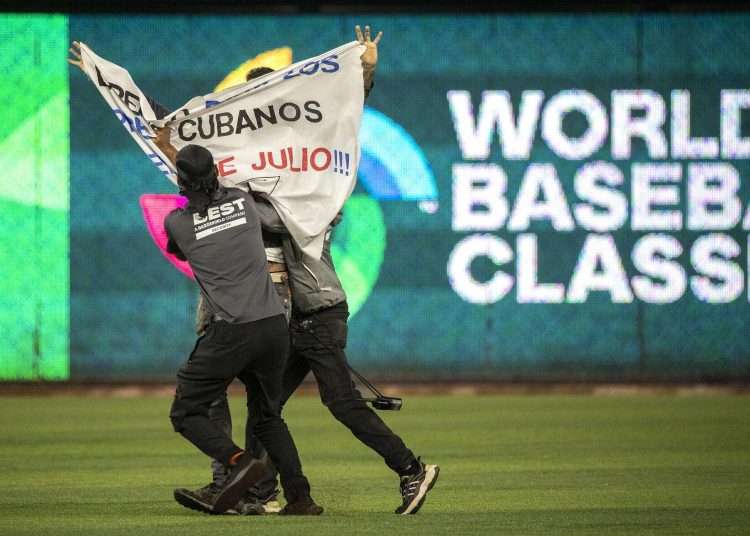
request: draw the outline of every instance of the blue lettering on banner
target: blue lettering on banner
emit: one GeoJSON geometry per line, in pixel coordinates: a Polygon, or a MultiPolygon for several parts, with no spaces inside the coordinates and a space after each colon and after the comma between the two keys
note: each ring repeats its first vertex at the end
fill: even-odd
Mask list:
{"type": "Polygon", "coordinates": [[[129,132],[136,134],[142,138],[150,140],[151,136],[145,124],[138,115],[131,119],[125,112],[118,108],[113,108],[112,110],[118,119],[129,132]]]}
{"type": "Polygon", "coordinates": [[[325,73],[332,73],[337,72],[340,68],[340,64],[337,62],[338,56],[334,54],[323,59],[306,63],[298,68],[293,69],[289,71],[284,75],[283,79],[290,79],[302,75],[311,76],[319,71],[325,73]]]}
{"type": "Polygon", "coordinates": [[[147,153],[148,158],[156,165],[158,169],[164,173],[167,177],[171,176],[172,172],[162,158],[156,153],[147,153]]]}

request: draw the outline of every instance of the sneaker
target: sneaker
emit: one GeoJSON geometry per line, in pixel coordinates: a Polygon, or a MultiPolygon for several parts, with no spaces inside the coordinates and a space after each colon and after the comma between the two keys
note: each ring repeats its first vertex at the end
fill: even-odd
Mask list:
{"type": "Polygon", "coordinates": [[[438,477],[440,469],[438,465],[429,465],[425,464],[418,458],[417,460],[421,466],[421,470],[418,474],[402,476],[400,483],[400,489],[403,501],[401,506],[396,509],[395,513],[403,515],[416,514],[419,510],[424,502],[427,494],[433,487],[438,477]]]}
{"type": "MultiPolygon", "coordinates": [[[[210,514],[214,514],[213,507],[214,500],[221,488],[212,483],[196,490],[191,490],[184,488],[179,488],[174,490],[174,498],[179,504],[189,509],[210,514]]],[[[237,514],[238,512],[230,510],[224,512],[237,514]]]]}
{"type": "Polygon", "coordinates": [[[262,497],[252,491],[248,491],[244,500],[247,503],[252,503],[259,506],[265,514],[279,513],[281,509],[280,503],[277,499],[279,493],[279,489],[274,489],[268,494],[262,497]]]}
{"type": "Polygon", "coordinates": [[[319,515],[323,513],[324,509],[318,505],[308,496],[307,498],[299,500],[293,503],[288,503],[279,511],[278,515],[282,516],[291,515],[319,515]]]}
{"type": "Polygon", "coordinates": [[[230,467],[228,476],[225,484],[215,497],[213,508],[213,513],[223,513],[230,509],[239,503],[248,488],[252,486],[263,476],[268,460],[267,454],[262,458],[255,458],[247,454],[243,454],[238,460],[236,464],[230,467]]]}

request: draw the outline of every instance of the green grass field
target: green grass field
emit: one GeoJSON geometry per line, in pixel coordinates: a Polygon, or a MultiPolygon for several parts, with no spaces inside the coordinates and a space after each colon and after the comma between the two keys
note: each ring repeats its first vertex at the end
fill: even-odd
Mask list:
{"type": "MultiPolygon", "coordinates": [[[[416,453],[441,466],[441,477],[418,516],[400,517],[391,513],[399,502],[397,480],[376,455],[361,445],[312,397],[297,397],[287,407],[286,418],[296,439],[317,501],[327,509],[321,518],[207,516],[183,509],[172,500],[173,487],[205,485],[209,477],[207,459],[171,430],[167,415],[171,399],[159,397],[126,399],[61,397],[2,397],[0,417],[0,534],[246,535],[251,534],[419,534],[647,535],[750,534],[750,396],[549,396],[407,397],[404,411],[384,416],[416,453]]],[[[244,420],[244,409],[235,395],[232,407],[237,420],[244,420]]]]}

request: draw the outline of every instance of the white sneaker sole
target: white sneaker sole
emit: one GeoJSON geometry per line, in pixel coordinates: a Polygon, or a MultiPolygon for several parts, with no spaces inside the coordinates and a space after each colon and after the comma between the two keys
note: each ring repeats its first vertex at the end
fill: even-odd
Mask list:
{"type": "Polygon", "coordinates": [[[440,469],[438,465],[425,465],[425,478],[421,484],[417,494],[409,505],[401,515],[405,515],[416,514],[424,502],[427,494],[433,487],[438,477],[440,469]]]}
{"type": "Polygon", "coordinates": [[[273,500],[275,501],[270,501],[262,505],[265,513],[270,514],[276,514],[281,511],[281,507],[279,501],[273,500]]]}

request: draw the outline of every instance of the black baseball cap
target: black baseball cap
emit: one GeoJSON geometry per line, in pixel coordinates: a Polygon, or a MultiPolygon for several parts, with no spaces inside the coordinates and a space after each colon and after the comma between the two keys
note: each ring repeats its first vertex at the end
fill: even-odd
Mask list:
{"type": "Polygon", "coordinates": [[[175,161],[179,180],[187,187],[194,189],[200,188],[200,186],[208,184],[216,179],[216,168],[215,168],[212,154],[206,148],[192,144],[184,147],[178,151],[175,161]]]}

